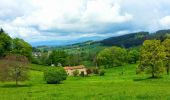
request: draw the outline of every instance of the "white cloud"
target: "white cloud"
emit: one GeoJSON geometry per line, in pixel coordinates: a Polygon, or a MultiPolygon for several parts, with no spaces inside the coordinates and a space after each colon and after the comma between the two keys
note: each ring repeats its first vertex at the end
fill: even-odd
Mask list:
{"type": "Polygon", "coordinates": [[[133,32],[136,30],[142,31],[143,30],[155,30],[166,27],[170,26],[170,16],[169,18],[170,12],[170,0],[149,0],[147,1],[135,0],[79,0],[1,0],[0,7],[0,27],[2,27],[13,37],[19,37],[24,39],[30,42],[36,41],[59,40],[71,40],[80,38],[85,37],[95,37],[93,36],[105,37],[111,33],[114,35],[124,34],[126,32],[133,32]]]}
{"type": "Polygon", "coordinates": [[[170,16],[166,16],[160,19],[160,24],[164,27],[170,27],[170,16]]]}
{"type": "Polygon", "coordinates": [[[45,37],[49,37],[46,39],[50,39],[57,38],[58,40],[63,39],[69,39],[68,37],[69,37],[71,33],[79,34],[80,35],[74,36],[74,37],[78,38],[79,37],[84,37],[97,35],[98,30],[99,31],[108,26],[107,25],[107,24],[111,24],[122,23],[129,21],[133,18],[132,15],[126,12],[122,12],[121,9],[120,5],[116,3],[109,0],[106,2],[102,0],[47,0],[14,0],[16,1],[10,0],[3,0],[0,5],[1,7],[0,12],[0,26],[4,28],[12,37],[18,37],[23,38],[30,42],[33,41],[37,41],[37,40],[41,41],[46,38],[45,37]],[[42,32],[44,31],[57,31],[55,32],[50,33],[52,34],[56,34],[55,37],[50,37],[50,35],[48,36],[49,32],[42,32]],[[63,34],[62,32],[66,32],[68,36],[64,36],[66,38],[62,38],[63,34]],[[12,19],[8,20],[8,16],[12,16],[12,19]],[[1,17],[5,16],[6,18],[5,19],[1,18],[1,17]],[[89,33],[96,33],[97,34],[93,34],[87,34],[89,33]],[[81,33],[86,33],[84,34],[80,34],[81,33]],[[58,38],[56,37],[60,37],[60,39],[58,38]]]}

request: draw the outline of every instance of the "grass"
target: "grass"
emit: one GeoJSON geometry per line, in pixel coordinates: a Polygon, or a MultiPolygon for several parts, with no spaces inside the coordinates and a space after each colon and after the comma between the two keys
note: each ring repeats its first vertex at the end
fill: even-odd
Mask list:
{"type": "MultiPolygon", "coordinates": [[[[0,83],[0,100],[114,100],[137,100],[135,99],[142,100],[144,99],[149,100],[159,100],[170,99],[170,76],[165,75],[164,74],[162,78],[156,79],[148,79],[149,75],[136,75],[135,73],[135,69],[136,65],[132,65],[126,65],[122,67],[118,67],[109,69],[106,70],[106,72],[105,76],[101,76],[79,77],[69,77],[64,81],[60,84],[46,84],[44,80],[43,79],[43,72],[39,71],[36,71],[35,69],[30,71],[30,80],[22,83],[20,87],[15,87],[12,82],[10,83],[0,83]],[[122,76],[122,69],[123,68],[124,73],[122,76]]],[[[36,65],[31,65],[35,67],[36,65]]]]}

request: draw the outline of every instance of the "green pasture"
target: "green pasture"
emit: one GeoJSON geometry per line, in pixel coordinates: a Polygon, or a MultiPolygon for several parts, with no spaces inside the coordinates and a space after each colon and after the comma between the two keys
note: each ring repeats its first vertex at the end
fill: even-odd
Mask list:
{"type": "Polygon", "coordinates": [[[11,82],[5,83],[0,83],[0,100],[137,100],[135,99],[144,100],[165,100],[170,99],[170,76],[166,75],[166,74],[161,77],[163,78],[155,79],[151,79],[150,80],[149,75],[140,74],[142,75],[136,75],[136,66],[138,65],[133,64],[131,65],[126,65],[124,66],[107,69],[106,70],[105,76],[97,76],[93,75],[88,77],[69,77],[64,81],[60,84],[46,84],[46,83],[43,79],[43,72],[41,71],[45,70],[44,66],[32,65],[32,70],[30,70],[30,80],[25,82],[20,83],[20,86],[18,87],[15,86],[15,83],[11,82]]]}

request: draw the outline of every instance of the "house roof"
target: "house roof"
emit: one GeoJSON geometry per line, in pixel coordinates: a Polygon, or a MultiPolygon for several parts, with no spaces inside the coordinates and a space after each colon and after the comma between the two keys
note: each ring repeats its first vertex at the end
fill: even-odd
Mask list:
{"type": "Polygon", "coordinates": [[[86,67],[84,65],[80,65],[78,66],[67,66],[63,68],[66,70],[71,70],[78,69],[82,69],[86,67]]]}

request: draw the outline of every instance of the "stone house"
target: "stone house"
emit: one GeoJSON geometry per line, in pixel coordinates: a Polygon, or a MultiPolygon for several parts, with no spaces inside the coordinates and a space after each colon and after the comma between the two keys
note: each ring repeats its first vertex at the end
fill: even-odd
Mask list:
{"type": "Polygon", "coordinates": [[[84,65],[81,65],[77,66],[68,66],[64,67],[65,70],[69,76],[72,76],[74,71],[77,70],[79,71],[79,74],[83,72],[85,76],[86,75],[87,75],[86,69],[84,65]]]}

